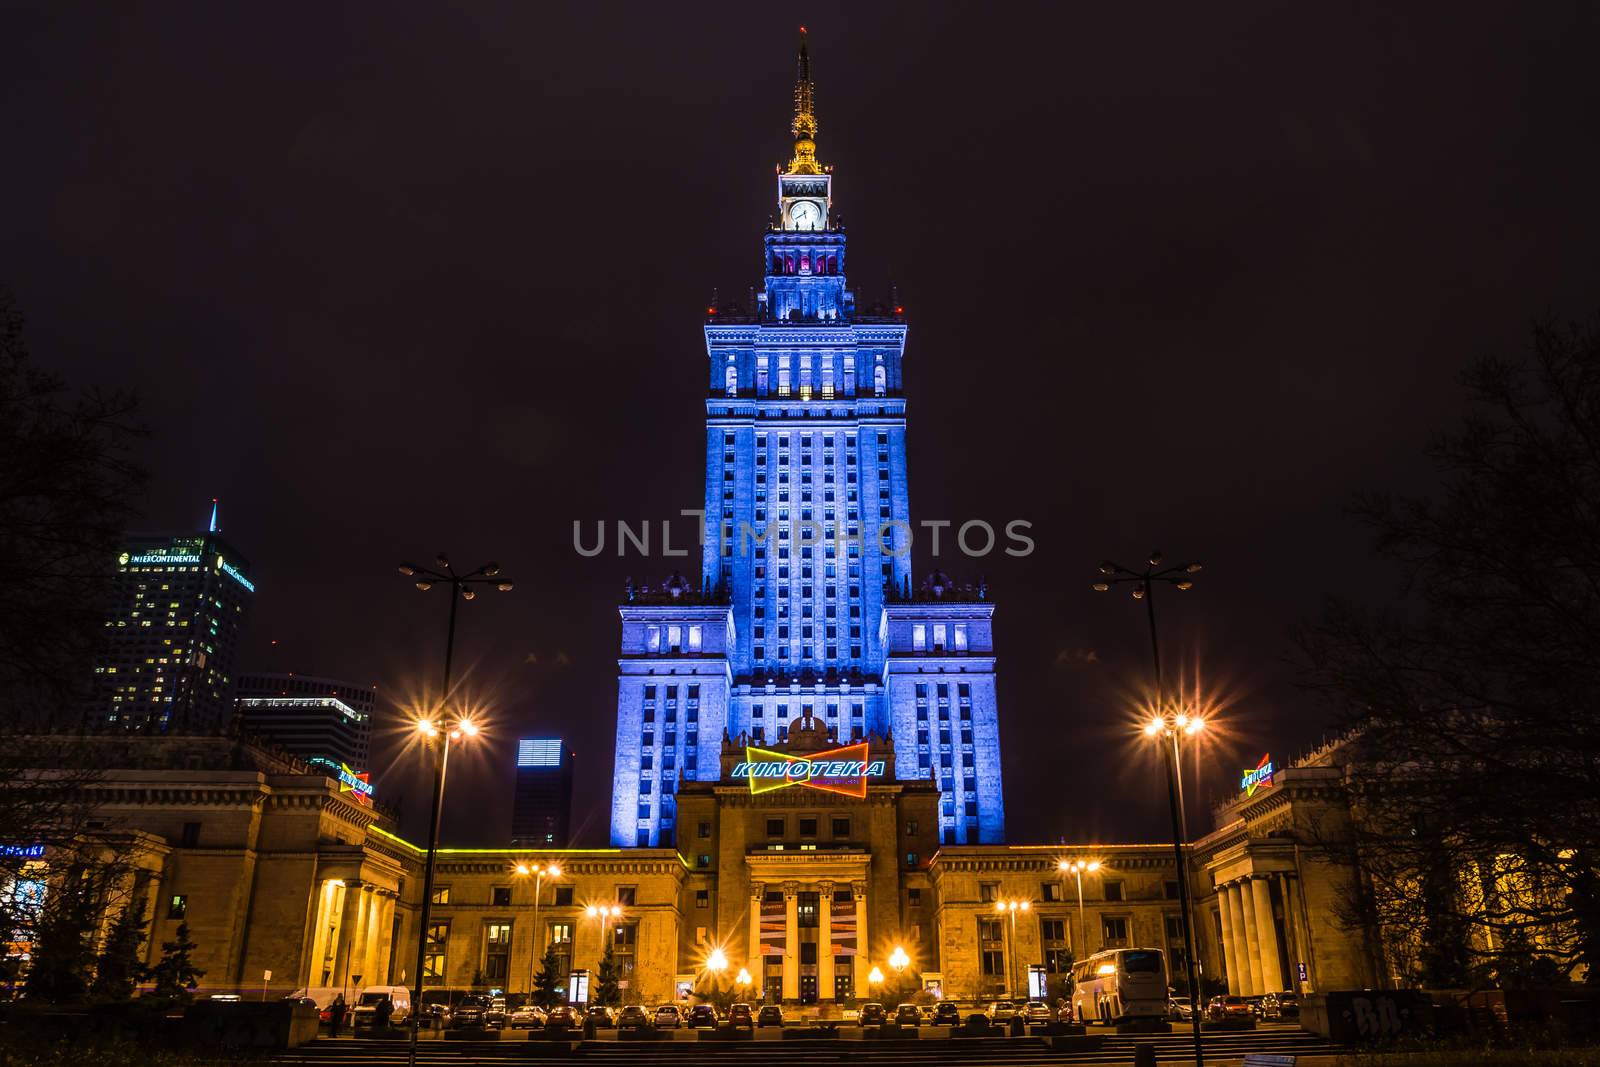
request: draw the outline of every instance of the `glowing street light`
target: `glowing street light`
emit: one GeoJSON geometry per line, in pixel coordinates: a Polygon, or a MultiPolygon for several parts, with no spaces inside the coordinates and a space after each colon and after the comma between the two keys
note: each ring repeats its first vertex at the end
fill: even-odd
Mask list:
{"type": "Polygon", "coordinates": [[[1098,860],[1083,860],[1069,861],[1064,859],[1058,862],[1058,870],[1064,878],[1066,872],[1070,871],[1074,874],[1076,882],[1080,933],[1078,953],[1087,955],[1089,950],[1086,929],[1082,880],[1082,876],[1085,871],[1092,873],[1097,872],[1101,865],[1098,860]]]}
{"type": "Polygon", "coordinates": [[[1009,915],[1007,938],[1006,997],[1013,996],[1015,987],[1013,979],[1016,965],[1015,956],[1015,928],[1018,911],[1025,915],[1031,910],[1031,901],[1024,899],[1003,900],[996,900],[996,913],[1004,916],[1009,915]]]}
{"type": "Polygon", "coordinates": [[[1168,584],[1183,592],[1191,589],[1202,566],[1198,561],[1164,567],[1161,553],[1152,551],[1143,569],[1135,570],[1108,560],[1098,566],[1103,579],[1092,584],[1094,591],[1107,592],[1114,585],[1130,584],[1133,599],[1145,601],[1155,680],[1154,714],[1143,727],[1146,736],[1155,740],[1165,735],[1171,743],[1163,746],[1168,780],[1169,804],[1178,881],[1193,1032],[1195,1067],[1203,1067],[1202,1027],[1191,900],[1186,854],[1186,821],[1183,804],[1178,745],[1179,736],[1196,734],[1205,727],[1203,719],[1188,716],[1180,708],[1168,713],[1166,707],[1153,593],[1156,583],[1168,584]]]}
{"type": "MultiPolygon", "coordinates": [[[[463,715],[445,726],[431,718],[424,718],[415,725],[423,744],[434,754],[434,787],[419,920],[414,994],[412,1002],[417,1008],[410,1013],[408,1065],[415,1067],[425,978],[424,971],[437,847],[449,750],[452,741],[476,737],[480,732],[478,725],[463,715]],[[442,744],[435,744],[442,731],[445,736],[442,744]]],[[[466,574],[455,573],[445,553],[440,552],[436,560],[436,570],[405,562],[399,565],[400,574],[413,579],[417,589],[426,592],[436,583],[448,584],[452,591],[444,660],[441,712],[446,712],[452,695],[452,671],[457,609],[460,602],[475,599],[475,585],[492,584],[498,591],[507,592],[514,588],[511,581],[501,578],[499,564],[489,562],[466,574]]]]}
{"type": "Polygon", "coordinates": [[[721,947],[715,947],[705,961],[705,969],[715,974],[721,974],[729,965],[726,955],[721,947]]]}
{"type": "Polygon", "coordinates": [[[735,978],[735,984],[741,988],[748,987],[752,984],[753,979],[748,969],[741,966],[735,978]]]}
{"type": "Polygon", "coordinates": [[[531,913],[532,933],[528,977],[528,989],[529,1001],[531,1005],[534,992],[534,976],[535,960],[541,956],[538,950],[542,939],[538,919],[538,912],[542,890],[542,883],[545,878],[558,879],[563,872],[556,863],[541,864],[521,862],[515,865],[514,872],[518,877],[534,877],[535,883],[531,913]]]}
{"type": "Polygon", "coordinates": [[[881,986],[885,979],[883,972],[878,966],[874,965],[871,969],[868,976],[869,987],[875,990],[876,988],[881,986]]]}

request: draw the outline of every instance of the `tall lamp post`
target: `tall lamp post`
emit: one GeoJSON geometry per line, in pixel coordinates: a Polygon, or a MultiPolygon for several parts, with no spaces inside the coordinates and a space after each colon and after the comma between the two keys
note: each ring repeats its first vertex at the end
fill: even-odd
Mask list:
{"type": "MultiPolygon", "coordinates": [[[[408,1064],[415,1067],[423,994],[425,956],[438,837],[450,742],[476,736],[480,730],[469,718],[459,717],[443,726],[432,718],[423,718],[415,725],[423,744],[434,755],[434,784],[422,899],[420,908],[413,1007],[411,1011],[408,1064]]],[[[488,584],[503,592],[510,591],[514,583],[501,578],[498,564],[489,562],[466,574],[456,574],[444,552],[436,560],[437,570],[404,562],[399,567],[400,574],[414,579],[415,588],[425,592],[435,584],[447,584],[451,587],[450,606],[444,662],[444,672],[439,711],[442,716],[448,712],[451,693],[454,642],[458,602],[476,599],[476,585],[488,584]]]]}
{"type": "Polygon", "coordinates": [[[1058,870],[1064,875],[1069,870],[1074,874],[1076,882],[1080,940],[1079,952],[1086,958],[1088,954],[1088,949],[1082,880],[1082,876],[1085,871],[1092,873],[1098,871],[1101,865],[1098,861],[1087,861],[1080,859],[1072,862],[1065,860],[1058,861],[1058,870]]]}
{"type": "Polygon", "coordinates": [[[1025,914],[1031,909],[1031,902],[1025,899],[996,901],[996,914],[1009,915],[1009,923],[1007,935],[1006,995],[1008,999],[1013,998],[1015,994],[1014,974],[1016,969],[1015,950],[1015,934],[1016,918],[1019,911],[1025,914]]]}
{"type": "Polygon", "coordinates": [[[547,876],[553,880],[559,878],[562,872],[559,866],[553,863],[543,865],[520,863],[515,866],[515,873],[520,877],[534,876],[535,882],[531,913],[531,921],[530,958],[528,972],[528,990],[529,1004],[533,1004],[535,961],[539,956],[538,949],[542,940],[538,919],[538,913],[542,891],[542,882],[547,876]]]}
{"type": "Polygon", "coordinates": [[[1202,1027],[1190,885],[1186,855],[1186,821],[1184,813],[1178,751],[1178,734],[1194,734],[1204,727],[1202,719],[1166,709],[1153,594],[1156,583],[1164,583],[1186,592],[1203,566],[1198,561],[1164,567],[1161,553],[1152,551],[1143,570],[1130,569],[1108,559],[1100,564],[1101,579],[1091,586],[1097,592],[1107,592],[1115,585],[1131,585],[1133,599],[1145,601],[1155,678],[1155,715],[1145,728],[1146,736],[1156,737],[1165,734],[1171,743],[1162,746],[1166,770],[1175,859],[1180,893],[1181,918],[1184,937],[1196,1067],[1203,1067],[1202,1027]]]}
{"type": "Polygon", "coordinates": [[[904,997],[903,979],[904,973],[910,963],[910,957],[902,946],[896,945],[891,954],[888,961],[895,975],[895,995],[897,1000],[904,997]]]}

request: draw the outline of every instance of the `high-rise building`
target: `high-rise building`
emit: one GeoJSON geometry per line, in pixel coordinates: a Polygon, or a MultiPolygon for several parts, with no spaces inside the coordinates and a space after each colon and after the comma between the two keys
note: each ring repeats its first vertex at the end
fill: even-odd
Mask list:
{"type": "Polygon", "coordinates": [[[213,733],[225,729],[233,714],[234,671],[240,632],[255,592],[249,563],[220,536],[214,507],[210,529],[202,534],[172,536],[129,536],[118,556],[111,601],[94,667],[94,693],[88,717],[92,728],[149,733],[213,733]]]}
{"type": "Polygon", "coordinates": [[[305,760],[323,759],[361,774],[369,769],[371,724],[376,705],[376,692],[371,688],[333,679],[289,673],[241,675],[238,683],[236,705],[246,733],[267,741],[305,760]]]}
{"type": "Polygon", "coordinates": [[[512,846],[517,847],[542,848],[564,848],[570,843],[573,778],[572,755],[560,738],[527,738],[519,740],[512,821],[512,846]]]}
{"type": "Polygon", "coordinates": [[[632,589],[622,611],[612,839],[614,844],[645,846],[673,841],[676,781],[717,779],[723,731],[756,745],[785,737],[792,721],[815,717],[839,740],[890,736],[902,778],[927,777],[940,784],[940,840],[946,843],[995,842],[1004,832],[991,622],[993,607],[982,590],[959,587],[937,572],[919,587],[912,584],[903,361],[907,328],[900,306],[860,305],[846,282],[846,235],[832,208],[832,169],[817,162],[814,90],[803,36],[794,97],[793,156],[777,175],[777,220],[762,237],[765,276],[751,308],[711,306],[705,319],[707,370],[704,549],[699,585],[676,578],[661,589],[632,589]]]}

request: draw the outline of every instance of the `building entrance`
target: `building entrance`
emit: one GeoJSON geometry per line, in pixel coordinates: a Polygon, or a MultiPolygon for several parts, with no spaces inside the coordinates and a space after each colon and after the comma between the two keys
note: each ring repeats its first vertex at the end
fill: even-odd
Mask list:
{"type": "Polygon", "coordinates": [[[801,975],[799,984],[800,1000],[801,1004],[811,1004],[817,1002],[817,977],[813,975],[801,975]]]}

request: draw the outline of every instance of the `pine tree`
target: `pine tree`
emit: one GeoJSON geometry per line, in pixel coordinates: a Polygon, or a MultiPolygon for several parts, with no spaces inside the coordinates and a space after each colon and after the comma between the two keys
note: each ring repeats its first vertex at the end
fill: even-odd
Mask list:
{"type": "Polygon", "coordinates": [[[613,948],[608,944],[600,961],[597,977],[597,984],[595,999],[598,1004],[605,1006],[615,1006],[621,1003],[621,991],[620,986],[621,970],[615,958],[613,948]]]}
{"type": "Polygon", "coordinates": [[[164,942],[162,946],[162,956],[150,973],[154,981],[153,994],[179,1000],[188,1000],[192,990],[196,988],[199,978],[204,976],[205,972],[193,966],[192,953],[197,945],[189,939],[189,930],[186,922],[180,922],[175,933],[175,940],[164,942]]]}
{"type": "Polygon", "coordinates": [[[135,986],[149,976],[150,972],[141,959],[146,922],[142,903],[133,903],[124,909],[109,929],[97,963],[95,978],[90,990],[94,998],[113,1001],[127,1000],[132,996],[135,986]]]}
{"type": "Polygon", "coordinates": [[[43,905],[33,926],[31,961],[24,988],[26,997],[53,1003],[75,1003],[83,1000],[88,990],[88,982],[94,959],[92,935],[97,917],[97,883],[81,865],[73,864],[59,882],[46,890],[43,905]]]}
{"type": "Polygon", "coordinates": [[[534,995],[534,1000],[541,1008],[548,1009],[565,1001],[565,978],[561,964],[561,959],[552,946],[547,951],[541,962],[541,968],[537,977],[534,995]]]}

